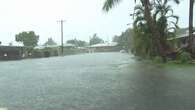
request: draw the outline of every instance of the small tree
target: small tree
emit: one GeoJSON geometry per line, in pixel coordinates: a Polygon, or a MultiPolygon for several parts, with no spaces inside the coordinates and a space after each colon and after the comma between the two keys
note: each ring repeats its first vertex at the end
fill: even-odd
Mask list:
{"type": "Polygon", "coordinates": [[[115,35],[112,39],[112,42],[118,42],[120,37],[120,36],[115,35]]]}
{"type": "Polygon", "coordinates": [[[104,42],[103,39],[100,38],[96,35],[98,34],[94,34],[92,38],[91,37],[89,44],[90,42],[90,45],[98,44],[99,43],[103,43],[104,42]]]}
{"type": "Polygon", "coordinates": [[[72,44],[78,47],[83,47],[87,45],[87,42],[80,40],[74,39],[70,39],[72,40],[68,40],[67,43],[72,44]]]}
{"type": "Polygon", "coordinates": [[[9,46],[13,46],[13,42],[11,42],[10,41],[9,46]]]}
{"type": "Polygon", "coordinates": [[[37,46],[37,44],[39,40],[39,36],[34,33],[36,32],[32,31],[28,31],[30,32],[22,32],[16,35],[15,36],[15,40],[18,42],[22,42],[24,46],[28,46],[33,47],[37,46]]]}
{"type": "Polygon", "coordinates": [[[127,50],[131,48],[132,42],[131,40],[133,39],[131,38],[133,35],[133,30],[129,28],[130,29],[128,29],[124,32],[120,33],[122,34],[118,36],[114,36],[112,41],[115,42],[117,42],[119,47],[122,49],[126,49],[127,50]]]}
{"type": "Polygon", "coordinates": [[[57,45],[57,44],[52,38],[48,38],[48,39],[44,44],[45,46],[49,45],[53,46],[51,45],[57,45]]]}

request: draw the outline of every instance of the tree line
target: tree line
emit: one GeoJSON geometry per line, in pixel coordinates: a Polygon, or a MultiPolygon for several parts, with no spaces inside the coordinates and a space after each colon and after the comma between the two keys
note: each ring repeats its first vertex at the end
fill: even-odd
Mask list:
{"type": "MultiPolygon", "coordinates": [[[[36,35],[34,31],[28,31],[30,32],[23,31],[25,32],[22,32],[18,34],[15,35],[15,41],[22,43],[23,43],[24,46],[29,47],[34,47],[38,45],[39,37],[40,39],[39,35],[36,35]]],[[[90,38],[89,42],[88,42],[81,40],[75,39],[77,38],[68,40],[67,39],[66,43],[75,45],[77,47],[84,47],[89,45],[93,45],[101,43],[105,43],[104,42],[103,38],[102,40],[96,33],[91,37],[90,38]]],[[[57,45],[57,44],[51,37],[42,45],[46,46],[53,45],[57,45]]]]}

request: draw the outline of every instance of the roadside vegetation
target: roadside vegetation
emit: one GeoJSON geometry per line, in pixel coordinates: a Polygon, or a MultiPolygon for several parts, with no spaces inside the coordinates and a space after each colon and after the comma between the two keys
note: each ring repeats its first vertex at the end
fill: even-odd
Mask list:
{"type": "MultiPolygon", "coordinates": [[[[130,52],[141,59],[147,59],[151,60],[155,62],[160,62],[167,63],[165,62],[188,63],[194,63],[195,55],[195,34],[194,36],[195,31],[193,27],[193,12],[195,0],[189,0],[189,28],[180,29],[178,25],[179,16],[175,15],[172,6],[175,5],[179,5],[180,0],[135,0],[135,4],[133,13],[129,15],[133,18],[132,28],[130,28],[123,32],[119,35],[115,35],[112,40],[112,42],[117,42],[119,49],[123,50],[126,52],[130,52]],[[188,35],[180,36],[187,31],[188,29],[188,35]]],[[[89,37],[89,41],[88,42],[77,39],[71,39],[66,42],[66,44],[63,43],[63,39],[60,47],[54,40],[55,39],[50,38],[42,45],[38,45],[39,37],[34,31],[27,32],[25,31],[15,35],[15,41],[23,44],[24,48],[25,46],[24,51],[27,56],[34,57],[46,57],[53,56],[64,55],[63,48],[66,52],[66,54],[77,53],[76,51],[82,52],[88,49],[83,47],[89,47],[93,45],[100,44],[109,44],[109,41],[102,40],[96,33],[89,37]],[[64,49],[63,45],[67,46],[64,49]],[[60,52],[59,50],[63,50],[60,52]]],[[[107,12],[113,8],[114,6],[119,4],[123,0],[106,0],[103,6],[103,10],[107,12]]],[[[14,46],[11,42],[8,46],[14,46]]],[[[4,55],[7,56],[7,54],[4,55]]]]}
{"type": "MultiPolygon", "coordinates": [[[[63,44],[63,52],[64,50],[63,54],[61,50],[62,48],[62,46],[57,44],[55,40],[51,37],[48,38],[46,42],[42,44],[38,44],[39,40],[40,37],[33,31],[24,31],[15,35],[15,41],[22,45],[23,46],[14,46],[11,41],[8,47],[12,47],[14,48],[12,49],[17,53],[15,53],[13,53],[13,56],[18,56],[15,54],[18,53],[14,50],[14,49],[18,48],[22,48],[20,49],[19,50],[18,54],[19,53],[18,57],[27,58],[38,58],[56,56],[60,56],[77,54],[84,53],[88,53],[88,48],[86,47],[97,44],[105,43],[105,41],[99,37],[96,33],[91,36],[93,37],[89,37],[89,42],[87,42],[83,40],[76,39],[76,38],[68,40],[64,43],[63,44]]],[[[3,56],[6,57],[7,59],[7,56],[3,56]]],[[[6,50],[6,48],[3,49],[6,50]]],[[[5,53],[7,54],[6,51],[5,53]]],[[[9,51],[8,49],[7,51],[9,51]]]]}
{"type": "MultiPolygon", "coordinates": [[[[165,62],[169,61],[173,62],[173,61],[181,63],[191,63],[195,57],[195,48],[193,24],[193,12],[194,0],[190,0],[189,13],[189,29],[188,27],[189,34],[186,39],[186,44],[181,46],[177,45],[177,34],[183,30],[180,30],[178,24],[179,16],[178,16],[174,14],[174,10],[172,9],[172,5],[177,5],[181,2],[178,0],[135,0],[135,4],[134,11],[131,15],[132,16],[134,21],[133,23],[133,27],[131,35],[129,39],[131,39],[131,42],[127,42],[129,43],[128,47],[134,55],[141,57],[139,58],[147,59],[151,59],[155,61],[156,62],[165,62]],[[174,2],[175,4],[172,3],[174,2]]],[[[116,5],[122,1],[123,0],[105,0],[105,2],[103,8],[104,11],[108,11],[114,7],[116,5]]],[[[118,38],[115,35],[114,39],[118,38]]],[[[118,37],[121,38],[123,37],[118,37]]]]}

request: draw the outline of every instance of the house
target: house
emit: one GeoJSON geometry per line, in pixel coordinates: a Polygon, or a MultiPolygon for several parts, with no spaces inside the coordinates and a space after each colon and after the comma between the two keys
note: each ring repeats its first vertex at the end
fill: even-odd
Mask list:
{"type": "Polygon", "coordinates": [[[11,60],[22,59],[23,58],[23,54],[24,50],[23,46],[2,46],[1,44],[0,49],[0,60],[11,60]]]}
{"type": "MultiPolygon", "coordinates": [[[[177,37],[171,38],[169,38],[168,41],[174,41],[175,43],[175,47],[178,48],[182,48],[187,46],[188,45],[189,35],[189,31],[186,31],[186,32],[176,36],[177,37]]],[[[195,32],[194,34],[194,39],[195,37],[195,32]]]]}
{"type": "Polygon", "coordinates": [[[107,42],[105,43],[101,43],[93,45],[87,47],[89,52],[89,53],[96,52],[109,52],[120,51],[119,46],[118,48],[118,43],[114,42],[109,43],[107,42]]]}
{"type": "MultiPolygon", "coordinates": [[[[182,49],[186,49],[188,47],[189,35],[189,31],[187,31],[181,34],[176,36],[177,37],[166,39],[169,41],[175,44],[174,48],[171,49],[167,51],[167,56],[173,58],[175,58],[177,53],[182,49]]],[[[195,33],[193,34],[194,36],[195,39],[195,33]]]]}
{"type": "Polygon", "coordinates": [[[73,44],[67,43],[66,43],[64,44],[63,45],[64,49],[73,49],[77,47],[73,44]]]}

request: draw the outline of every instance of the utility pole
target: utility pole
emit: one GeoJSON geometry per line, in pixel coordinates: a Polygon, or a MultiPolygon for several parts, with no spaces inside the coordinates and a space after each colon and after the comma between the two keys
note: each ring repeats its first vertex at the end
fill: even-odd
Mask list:
{"type": "Polygon", "coordinates": [[[64,50],[64,45],[63,42],[64,44],[63,40],[64,42],[63,37],[63,23],[67,21],[64,20],[61,20],[57,22],[60,22],[61,28],[61,53],[63,56],[64,50]]]}
{"type": "Polygon", "coordinates": [[[190,47],[191,49],[194,42],[193,33],[194,32],[193,27],[193,12],[194,4],[194,0],[190,0],[189,14],[189,39],[190,43],[190,47]]]}

